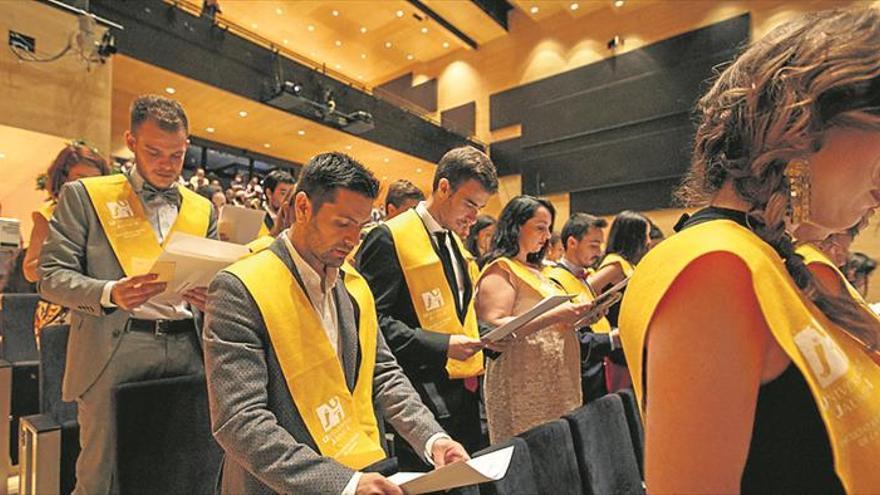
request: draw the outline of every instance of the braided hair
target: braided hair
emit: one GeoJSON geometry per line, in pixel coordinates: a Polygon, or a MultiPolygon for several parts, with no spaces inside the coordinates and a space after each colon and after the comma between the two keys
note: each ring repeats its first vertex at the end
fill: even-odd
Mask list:
{"type": "Polygon", "coordinates": [[[689,175],[676,195],[688,206],[704,204],[729,181],[738,196],[750,205],[749,216],[756,219],[753,231],[779,254],[798,288],[830,319],[871,350],[880,347],[880,322],[862,310],[848,294],[834,295],[817,282],[801,256],[797,255],[785,222],[790,206],[790,192],[783,172],[788,162],[806,157],[822,148],[824,132],[836,126],[880,131],[880,9],[862,8],[811,13],[781,26],[747,49],[719,75],[713,86],[697,105],[698,123],[689,175]]]}

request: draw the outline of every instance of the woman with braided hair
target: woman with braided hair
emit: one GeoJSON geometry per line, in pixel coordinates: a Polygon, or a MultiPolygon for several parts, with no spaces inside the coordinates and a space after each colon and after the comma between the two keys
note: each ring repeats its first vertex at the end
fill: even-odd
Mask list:
{"type": "Polygon", "coordinates": [[[681,230],[643,257],[626,291],[620,318],[621,337],[646,425],[646,482],[650,493],[880,493],[880,369],[877,350],[880,343],[880,323],[846,292],[830,293],[820,284],[794,249],[793,232],[800,242],[818,241],[858,223],[880,205],[880,11],[873,9],[822,11],[784,24],[744,51],[720,76],[698,105],[699,118],[690,174],[679,194],[692,206],[704,207],[683,223],[681,230]]]}

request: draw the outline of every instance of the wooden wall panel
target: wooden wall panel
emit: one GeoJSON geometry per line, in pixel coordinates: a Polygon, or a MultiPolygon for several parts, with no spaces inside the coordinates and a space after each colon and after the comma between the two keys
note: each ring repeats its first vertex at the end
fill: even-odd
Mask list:
{"type": "Polygon", "coordinates": [[[470,136],[474,134],[475,126],[475,111],[476,109],[475,102],[468,102],[470,103],[441,112],[441,125],[445,128],[452,130],[464,136],[470,136]]]}

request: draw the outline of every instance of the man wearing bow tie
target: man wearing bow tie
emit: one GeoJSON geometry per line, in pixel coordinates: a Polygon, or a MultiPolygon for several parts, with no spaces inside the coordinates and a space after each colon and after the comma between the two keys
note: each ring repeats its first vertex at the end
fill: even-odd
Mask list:
{"type": "Polygon", "coordinates": [[[182,294],[162,295],[167,284],[148,272],[173,232],[216,238],[217,233],[210,202],[178,184],[188,142],[188,119],[179,102],[153,95],[139,97],[132,103],[130,129],[125,134],[126,144],[135,155],[135,165],[129,173],[81,180],[64,185],[40,259],[40,292],[45,299],[73,308],[62,399],[77,401],[81,449],[76,468],[76,493],[117,493],[115,444],[116,430],[111,391],[119,383],[201,372],[203,368],[193,317],[193,308],[204,309],[206,288],[196,288],[182,294]]]}
{"type": "MultiPolygon", "coordinates": [[[[561,235],[564,252],[562,258],[553,266],[545,268],[545,274],[565,289],[569,294],[578,294],[591,302],[597,295],[590,283],[590,276],[593,272],[592,268],[603,256],[604,230],[608,225],[606,220],[586,213],[574,213],[564,225],[561,235]]],[[[582,360],[581,365],[583,398],[585,403],[607,394],[604,368],[606,356],[622,357],[622,350],[619,343],[618,329],[612,329],[607,319],[603,317],[591,326],[579,330],[582,360]]]]}

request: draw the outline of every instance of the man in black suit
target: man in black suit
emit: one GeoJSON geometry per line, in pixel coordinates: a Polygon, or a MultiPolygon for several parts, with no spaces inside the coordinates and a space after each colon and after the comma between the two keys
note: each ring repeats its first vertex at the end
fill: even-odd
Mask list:
{"type": "MultiPolygon", "coordinates": [[[[412,209],[377,227],[368,234],[358,254],[358,267],[374,292],[381,329],[393,353],[425,403],[448,433],[462,443],[470,453],[487,445],[480,429],[478,379],[483,373],[483,356],[473,299],[478,270],[473,259],[461,242],[478,215],[498,186],[495,167],[485,154],[472,147],[451,149],[440,161],[434,176],[432,196],[412,209]]],[[[400,439],[395,438],[396,453],[402,470],[425,469],[422,458],[400,439]]]]}

